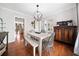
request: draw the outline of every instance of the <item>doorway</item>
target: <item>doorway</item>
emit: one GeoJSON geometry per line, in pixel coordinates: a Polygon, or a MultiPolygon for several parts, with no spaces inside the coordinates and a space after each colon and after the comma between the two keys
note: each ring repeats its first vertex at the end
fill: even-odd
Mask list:
{"type": "Polygon", "coordinates": [[[15,17],[15,28],[16,36],[16,40],[19,41],[23,40],[24,42],[24,19],[22,18],[15,17]]]}

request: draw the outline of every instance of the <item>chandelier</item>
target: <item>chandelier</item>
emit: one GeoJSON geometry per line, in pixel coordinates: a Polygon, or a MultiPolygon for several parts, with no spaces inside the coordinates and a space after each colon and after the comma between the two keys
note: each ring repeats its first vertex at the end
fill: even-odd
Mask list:
{"type": "Polygon", "coordinates": [[[37,10],[34,15],[34,19],[38,21],[42,20],[42,16],[43,16],[41,12],[39,10],[38,12],[39,5],[36,5],[37,9],[37,10]]]}

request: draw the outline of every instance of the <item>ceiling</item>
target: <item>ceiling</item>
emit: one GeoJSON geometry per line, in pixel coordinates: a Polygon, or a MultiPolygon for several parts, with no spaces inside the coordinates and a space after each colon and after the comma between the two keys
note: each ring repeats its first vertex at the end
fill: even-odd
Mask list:
{"type": "MultiPolygon", "coordinates": [[[[38,3],[39,7],[39,11],[41,11],[41,12],[44,16],[48,16],[54,14],[56,14],[54,13],[62,9],[73,7],[75,4],[73,3],[38,3]]],[[[36,5],[38,4],[34,3],[0,3],[0,6],[3,7],[17,11],[21,12],[25,14],[33,15],[33,13],[37,10],[36,5]]]]}

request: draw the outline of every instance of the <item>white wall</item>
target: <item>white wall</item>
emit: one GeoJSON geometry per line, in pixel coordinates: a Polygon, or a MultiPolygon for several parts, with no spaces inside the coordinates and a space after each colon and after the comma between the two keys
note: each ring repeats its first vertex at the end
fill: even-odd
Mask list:
{"type": "Polygon", "coordinates": [[[73,25],[77,25],[77,18],[76,9],[76,5],[75,3],[73,7],[66,7],[59,9],[54,12],[54,15],[51,16],[47,19],[50,20],[51,20],[52,25],[55,26],[56,26],[56,22],[61,21],[69,20],[73,20],[73,25]],[[56,12],[56,13],[55,14],[55,12],[56,12]]]}
{"type": "MultiPolygon", "coordinates": [[[[47,14],[49,15],[46,17],[45,16],[43,13],[44,18],[41,20],[46,20],[50,23],[51,23],[52,28],[54,26],[56,26],[56,22],[61,21],[69,20],[73,20],[73,24],[74,26],[77,25],[77,18],[76,14],[77,16],[76,11],[76,4],[71,4],[73,5],[68,6],[70,5],[60,8],[56,8],[58,9],[53,12],[52,10],[50,14],[46,13],[47,14]]],[[[34,19],[32,15],[31,15],[27,18],[27,22],[25,22],[29,24],[26,25],[27,30],[28,30],[32,29],[31,24],[30,25],[31,21],[35,20],[34,19]]],[[[49,8],[48,10],[50,10],[49,8]]],[[[46,10],[45,9],[45,11],[46,11],[46,10]]]]}
{"type": "Polygon", "coordinates": [[[77,21],[78,25],[78,33],[79,31],[79,2],[77,7],[78,7],[77,13],[78,11],[78,23],[77,21]]]}
{"type": "Polygon", "coordinates": [[[2,7],[0,7],[0,17],[3,19],[4,23],[7,23],[3,25],[7,28],[4,28],[4,31],[8,31],[9,33],[9,42],[11,42],[15,41],[15,35],[16,37],[15,32],[15,17],[22,18],[24,18],[25,22],[25,32],[24,30],[25,34],[26,36],[26,34],[29,30],[33,29],[31,24],[31,20],[32,22],[34,20],[32,15],[30,15],[30,16],[26,14],[26,15],[22,13],[18,12],[14,10],[2,7]]]}
{"type": "Polygon", "coordinates": [[[77,25],[77,19],[76,12],[76,8],[74,7],[75,8],[71,8],[65,11],[58,14],[56,18],[58,21],[62,21],[63,19],[63,21],[68,20],[73,20],[73,25],[77,25]]]}
{"type": "MultiPolygon", "coordinates": [[[[9,42],[11,42],[15,40],[14,36],[15,38],[15,25],[14,23],[15,17],[21,18],[20,17],[25,19],[25,34],[26,36],[26,32],[30,30],[31,29],[33,29],[31,24],[31,20],[32,22],[34,20],[33,15],[29,15],[28,13],[26,14],[20,13],[20,12],[9,9],[1,7],[0,8],[0,16],[4,21],[4,23],[7,23],[3,26],[7,27],[3,30],[8,31],[9,31],[9,42]]],[[[48,16],[43,19],[43,20],[47,20],[53,25],[51,26],[56,26],[56,22],[58,21],[67,20],[73,20],[74,25],[77,25],[77,21],[76,12],[76,8],[75,4],[72,6],[67,6],[63,8],[57,9],[57,10],[53,12],[51,10],[51,12],[48,16]]],[[[44,14],[43,16],[45,16],[44,14]]]]}
{"type": "Polygon", "coordinates": [[[13,10],[1,7],[0,8],[0,16],[3,20],[4,23],[7,23],[3,25],[7,28],[4,28],[4,31],[8,31],[9,33],[9,42],[11,42],[15,41],[15,17],[19,17],[20,18],[21,17],[25,19],[26,19],[24,14],[23,14],[19,12],[17,12],[13,10]]]}

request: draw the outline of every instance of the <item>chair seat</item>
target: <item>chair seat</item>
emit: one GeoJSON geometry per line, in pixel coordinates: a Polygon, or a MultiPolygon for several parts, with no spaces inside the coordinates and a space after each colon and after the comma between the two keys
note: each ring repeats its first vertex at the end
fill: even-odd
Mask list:
{"type": "Polygon", "coordinates": [[[26,41],[32,45],[33,47],[37,47],[38,46],[38,42],[35,40],[28,38],[26,38],[26,41]]]}

